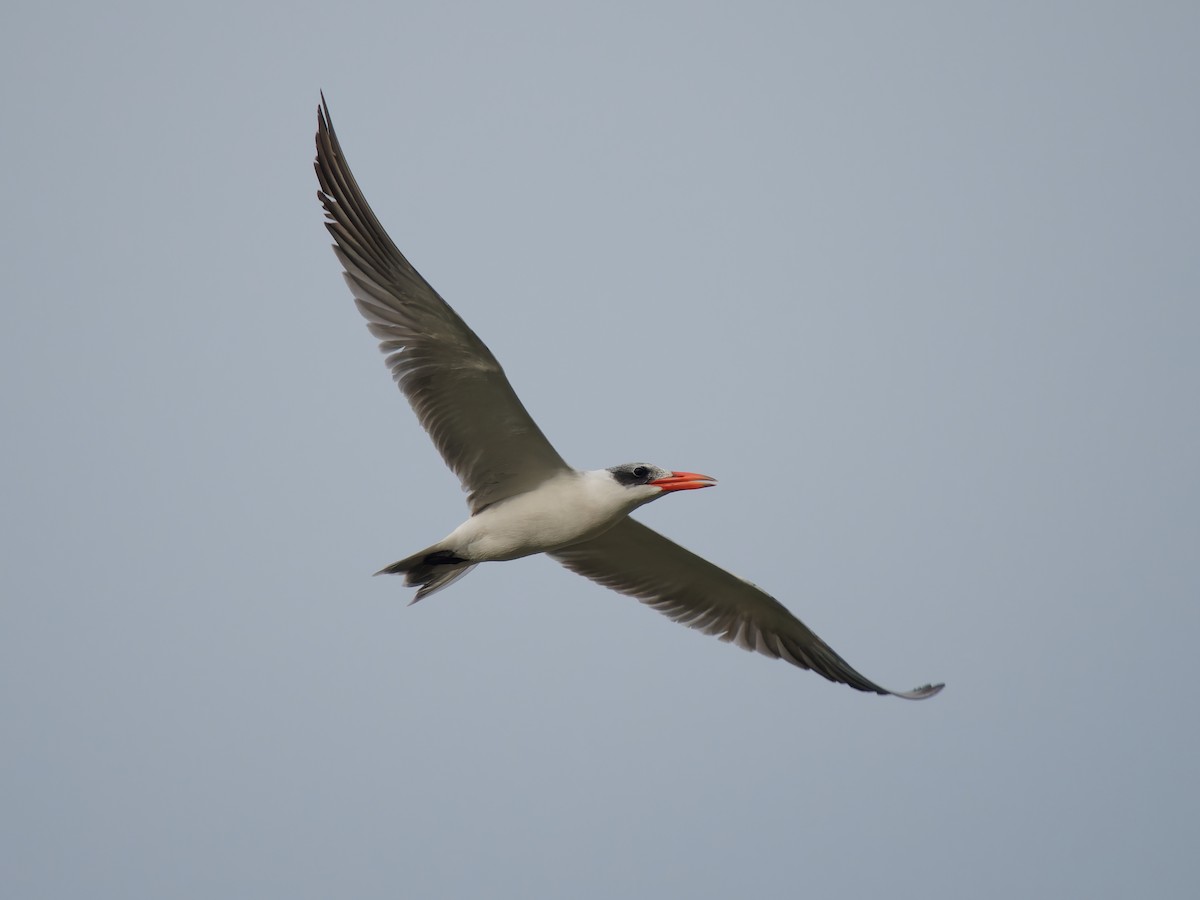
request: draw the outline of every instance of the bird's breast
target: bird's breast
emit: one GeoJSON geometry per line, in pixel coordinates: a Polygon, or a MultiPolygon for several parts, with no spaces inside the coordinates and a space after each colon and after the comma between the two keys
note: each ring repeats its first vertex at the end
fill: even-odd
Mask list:
{"type": "Polygon", "coordinates": [[[579,474],[574,473],[546,482],[533,491],[515,496],[489,507],[469,519],[452,536],[473,561],[507,560],[555,549],[593,537],[611,527],[628,513],[628,506],[601,485],[595,485],[579,474]]]}

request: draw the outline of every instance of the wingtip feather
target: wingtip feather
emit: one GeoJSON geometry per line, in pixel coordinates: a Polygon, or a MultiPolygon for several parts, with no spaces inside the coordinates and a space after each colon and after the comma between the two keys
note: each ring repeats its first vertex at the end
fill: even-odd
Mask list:
{"type": "Polygon", "coordinates": [[[894,696],[910,700],[923,700],[935,696],[942,691],[945,686],[944,682],[936,684],[927,684],[906,692],[892,692],[894,696]]]}

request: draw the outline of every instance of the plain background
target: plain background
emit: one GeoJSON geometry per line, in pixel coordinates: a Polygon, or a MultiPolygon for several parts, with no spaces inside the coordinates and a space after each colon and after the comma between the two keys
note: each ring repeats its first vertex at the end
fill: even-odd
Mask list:
{"type": "Polygon", "coordinates": [[[1200,625],[1200,252],[1200,16],[1194,3],[615,3],[143,4],[14,5],[3,24],[2,453],[0,881],[11,898],[626,897],[1191,897],[1198,886],[1196,636],[1200,625]],[[589,469],[637,459],[717,475],[720,487],[655,503],[640,518],[777,595],[868,676],[896,688],[945,679],[944,694],[921,705],[864,695],[694,633],[538,558],[487,567],[412,609],[401,583],[369,573],[447,533],[465,514],[461,493],[392,384],[328,250],[311,164],[319,88],[364,190],[398,244],[493,348],[532,413],[569,461],[589,469]]]}

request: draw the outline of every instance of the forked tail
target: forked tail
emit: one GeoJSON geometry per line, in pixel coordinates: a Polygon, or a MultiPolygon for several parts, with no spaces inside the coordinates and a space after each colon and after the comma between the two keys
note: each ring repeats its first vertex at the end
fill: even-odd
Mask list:
{"type": "Polygon", "coordinates": [[[470,572],[477,565],[455,555],[450,550],[434,550],[430,548],[381,569],[376,575],[385,574],[395,575],[404,573],[406,586],[419,588],[410,605],[450,585],[470,572]]]}

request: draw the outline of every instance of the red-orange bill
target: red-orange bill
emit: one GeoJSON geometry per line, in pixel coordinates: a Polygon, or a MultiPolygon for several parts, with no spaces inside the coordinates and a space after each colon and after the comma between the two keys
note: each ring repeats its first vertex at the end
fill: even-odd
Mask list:
{"type": "Polygon", "coordinates": [[[716,485],[716,479],[709,476],[696,473],[677,471],[666,477],[653,480],[650,484],[658,487],[664,492],[705,488],[716,485]]]}

